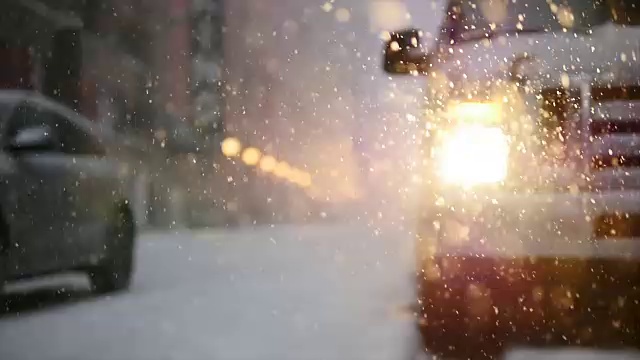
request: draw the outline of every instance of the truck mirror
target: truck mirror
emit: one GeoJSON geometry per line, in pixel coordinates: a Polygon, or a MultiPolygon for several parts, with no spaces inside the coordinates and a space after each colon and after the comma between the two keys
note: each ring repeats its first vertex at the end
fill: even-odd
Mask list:
{"type": "Polygon", "coordinates": [[[421,31],[417,29],[409,29],[391,33],[385,47],[383,68],[385,72],[392,74],[426,74],[431,65],[431,60],[432,56],[423,49],[421,42],[421,31]]]}

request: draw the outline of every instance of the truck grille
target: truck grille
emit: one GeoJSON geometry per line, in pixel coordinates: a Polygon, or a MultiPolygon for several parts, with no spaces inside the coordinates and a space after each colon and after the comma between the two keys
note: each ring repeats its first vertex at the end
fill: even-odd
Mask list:
{"type": "Polygon", "coordinates": [[[588,186],[593,190],[599,190],[605,188],[640,188],[640,86],[610,87],[590,87],[583,84],[579,86],[574,86],[570,89],[545,89],[542,93],[542,106],[543,114],[541,127],[544,135],[551,134],[564,141],[568,160],[580,163],[591,180],[588,186]]]}
{"type": "Polygon", "coordinates": [[[640,166],[640,86],[630,87],[592,88],[592,115],[589,126],[590,135],[592,139],[592,164],[594,169],[599,170],[610,168],[636,168],[640,166]]]}
{"type": "Polygon", "coordinates": [[[595,237],[603,239],[630,238],[640,236],[640,214],[624,214],[604,214],[599,216],[595,219],[593,232],[595,237]]]}

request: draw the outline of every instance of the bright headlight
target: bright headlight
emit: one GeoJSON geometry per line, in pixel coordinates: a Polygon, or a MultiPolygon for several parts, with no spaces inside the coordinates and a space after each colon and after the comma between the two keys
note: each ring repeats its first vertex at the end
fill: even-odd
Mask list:
{"type": "Polygon", "coordinates": [[[466,186],[496,183],[504,180],[507,174],[508,167],[509,145],[508,138],[500,128],[477,125],[461,125],[445,135],[441,144],[437,151],[438,171],[440,177],[445,183],[466,186]]]}
{"type": "Polygon", "coordinates": [[[472,124],[495,125],[500,124],[502,119],[501,115],[502,111],[500,104],[495,102],[462,102],[458,103],[452,104],[447,113],[452,120],[459,124],[472,124]]]}

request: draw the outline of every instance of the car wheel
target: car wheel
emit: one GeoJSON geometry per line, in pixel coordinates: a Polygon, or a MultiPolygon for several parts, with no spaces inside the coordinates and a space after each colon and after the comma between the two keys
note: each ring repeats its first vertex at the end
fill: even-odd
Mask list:
{"type": "Polygon", "coordinates": [[[0,295],[4,290],[5,284],[7,281],[8,252],[9,246],[9,232],[6,223],[1,219],[5,219],[0,215],[0,295]]]}
{"type": "Polygon", "coordinates": [[[6,255],[0,253],[0,296],[4,291],[5,284],[6,282],[6,271],[5,267],[7,262],[6,259],[6,255]]]}
{"type": "Polygon", "coordinates": [[[130,284],[134,266],[134,252],[135,228],[130,211],[126,208],[120,208],[116,213],[111,220],[107,230],[107,255],[100,265],[90,271],[90,276],[92,285],[94,292],[101,293],[108,293],[126,289],[130,284]]]}

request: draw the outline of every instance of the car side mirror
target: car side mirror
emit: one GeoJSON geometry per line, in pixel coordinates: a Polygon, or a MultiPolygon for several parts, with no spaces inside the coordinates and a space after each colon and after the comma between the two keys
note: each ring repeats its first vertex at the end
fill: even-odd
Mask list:
{"type": "Polygon", "coordinates": [[[11,153],[30,152],[37,152],[53,150],[55,147],[55,141],[50,127],[46,126],[36,126],[19,130],[9,141],[7,148],[11,153]]]}
{"type": "Polygon", "coordinates": [[[384,71],[391,74],[426,74],[432,65],[433,59],[433,55],[427,53],[424,49],[421,42],[421,31],[417,29],[409,29],[391,33],[389,39],[386,43],[384,54],[384,64],[383,62],[384,71]]]}

